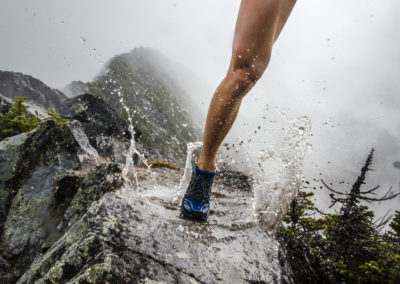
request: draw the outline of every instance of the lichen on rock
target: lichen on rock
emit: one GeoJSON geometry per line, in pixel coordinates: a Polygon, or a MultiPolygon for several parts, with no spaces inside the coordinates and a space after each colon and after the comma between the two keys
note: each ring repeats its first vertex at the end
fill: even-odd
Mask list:
{"type": "Polygon", "coordinates": [[[4,261],[4,267],[12,266],[14,272],[12,276],[8,274],[3,278],[12,282],[26,270],[37,256],[46,251],[62,236],[64,231],[73,220],[83,214],[89,206],[107,192],[116,190],[121,186],[119,165],[113,164],[101,164],[93,168],[84,180],[80,171],[83,162],[79,155],[86,153],[88,158],[90,155],[85,148],[85,138],[82,131],[80,136],[75,135],[80,126],[79,122],[73,121],[60,126],[53,121],[46,121],[33,132],[6,139],[0,143],[0,166],[2,170],[0,194],[1,223],[0,232],[1,256],[4,261]],[[59,223],[68,220],[66,225],[59,223]]]}

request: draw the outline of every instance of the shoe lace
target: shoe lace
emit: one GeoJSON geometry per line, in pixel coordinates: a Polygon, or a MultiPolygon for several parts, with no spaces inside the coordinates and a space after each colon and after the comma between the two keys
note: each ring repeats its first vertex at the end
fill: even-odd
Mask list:
{"type": "Polygon", "coordinates": [[[189,193],[190,197],[196,200],[200,201],[204,201],[204,200],[208,201],[211,187],[212,180],[208,180],[203,177],[199,176],[193,176],[191,180],[189,187],[191,189],[189,193]]]}

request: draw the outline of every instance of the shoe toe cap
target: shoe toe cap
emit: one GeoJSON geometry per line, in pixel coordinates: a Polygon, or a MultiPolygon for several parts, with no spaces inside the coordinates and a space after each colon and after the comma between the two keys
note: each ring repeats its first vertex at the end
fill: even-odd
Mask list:
{"type": "Polygon", "coordinates": [[[182,213],[191,218],[199,218],[203,219],[207,217],[209,213],[209,202],[203,202],[191,199],[187,196],[185,196],[182,202],[182,213]]]}

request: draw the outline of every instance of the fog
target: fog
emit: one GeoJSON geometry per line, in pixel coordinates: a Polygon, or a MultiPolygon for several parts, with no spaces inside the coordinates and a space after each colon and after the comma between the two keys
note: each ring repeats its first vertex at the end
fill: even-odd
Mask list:
{"type": "MultiPolygon", "coordinates": [[[[261,119],[266,105],[277,108],[291,118],[306,115],[311,119],[313,135],[310,141],[313,145],[313,151],[307,154],[304,174],[307,179],[323,176],[325,180],[335,183],[343,180],[350,183],[354,181],[370,149],[376,147],[374,171],[370,173],[368,184],[372,187],[379,183],[385,189],[390,188],[399,189],[400,179],[400,169],[393,166],[395,162],[400,160],[400,47],[399,19],[400,2],[396,0],[379,1],[308,0],[298,1],[288,22],[274,48],[271,62],[264,76],[245,99],[236,124],[228,138],[232,139],[239,133],[250,131],[243,122],[252,119],[261,119]]],[[[32,75],[54,88],[62,88],[73,80],[87,81],[92,79],[110,57],[138,46],[153,47],[190,71],[203,84],[204,88],[193,90],[205,110],[214,89],[223,77],[229,64],[234,27],[240,0],[187,0],[99,1],[56,1],[52,0],[20,1],[8,1],[2,0],[0,4],[0,69],[21,72],[32,75]]],[[[385,204],[385,208],[400,207],[397,199],[385,204]]]]}

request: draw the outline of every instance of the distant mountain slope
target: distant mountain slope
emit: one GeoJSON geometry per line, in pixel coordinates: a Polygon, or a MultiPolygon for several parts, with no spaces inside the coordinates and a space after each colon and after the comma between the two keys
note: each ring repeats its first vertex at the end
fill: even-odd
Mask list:
{"type": "MultiPolygon", "coordinates": [[[[159,158],[176,163],[183,166],[185,160],[187,143],[200,140],[200,131],[195,126],[193,117],[199,118],[199,111],[188,94],[183,90],[177,82],[177,74],[168,71],[174,70],[175,64],[155,50],[146,48],[136,48],[130,52],[118,55],[109,60],[105,67],[93,81],[86,83],[79,81],[74,81],[64,89],[68,96],[58,90],[50,88],[42,82],[30,76],[19,73],[4,71],[0,71],[0,94],[9,99],[19,96],[26,97],[31,112],[37,110],[43,114],[50,108],[54,108],[58,112],[62,112],[62,107],[69,97],[89,93],[102,99],[110,105],[122,118],[128,118],[127,111],[128,110],[134,126],[141,135],[138,142],[148,149],[158,149],[159,158]]],[[[1,111],[6,111],[5,104],[1,111]]]]}
{"type": "Polygon", "coordinates": [[[87,86],[84,82],[80,81],[73,81],[64,88],[60,90],[68,97],[73,97],[79,95],[90,92],[87,86]]]}
{"type": "Polygon", "coordinates": [[[63,103],[67,98],[63,93],[58,90],[49,87],[41,81],[31,76],[20,73],[14,72],[4,71],[0,71],[0,94],[6,97],[11,99],[15,97],[20,96],[26,97],[28,103],[31,104],[36,105],[45,110],[53,108],[57,111],[63,103]]]}
{"type": "Polygon", "coordinates": [[[142,143],[152,148],[156,147],[167,159],[182,165],[186,154],[186,143],[200,139],[199,130],[195,128],[190,112],[198,112],[190,98],[168,74],[168,60],[155,50],[146,48],[136,48],[130,52],[115,56],[107,63],[104,69],[92,82],[84,83],[76,81],[67,86],[70,96],[89,91],[88,92],[103,99],[108,103],[123,117],[127,118],[127,114],[122,104],[122,100],[129,109],[134,124],[143,134],[140,139],[142,143]]]}

